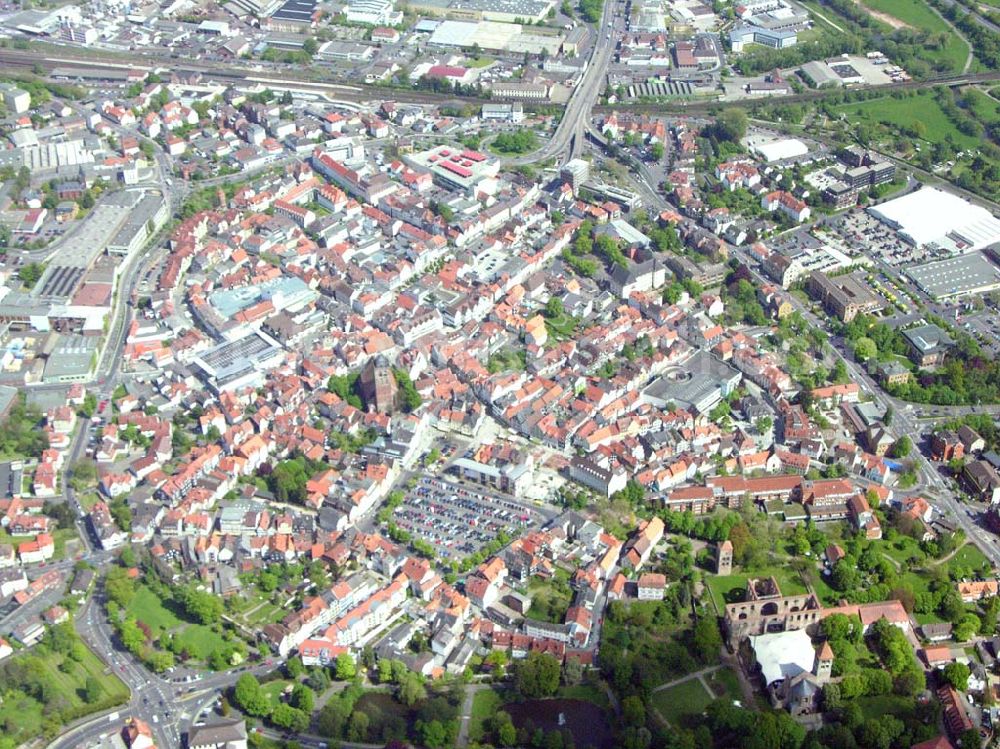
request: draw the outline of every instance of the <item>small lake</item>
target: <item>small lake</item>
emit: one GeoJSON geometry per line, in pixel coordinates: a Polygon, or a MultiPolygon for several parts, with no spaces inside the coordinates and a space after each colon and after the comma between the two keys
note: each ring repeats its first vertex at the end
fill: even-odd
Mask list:
{"type": "Polygon", "coordinates": [[[571,699],[547,699],[508,703],[503,705],[502,709],[510,714],[515,726],[520,727],[529,719],[536,728],[541,728],[547,733],[554,730],[568,730],[572,733],[577,749],[614,749],[614,740],[611,728],[602,709],[587,701],[571,699]],[[561,727],[558,720],[561,712],[566,722],[561,727]]]}

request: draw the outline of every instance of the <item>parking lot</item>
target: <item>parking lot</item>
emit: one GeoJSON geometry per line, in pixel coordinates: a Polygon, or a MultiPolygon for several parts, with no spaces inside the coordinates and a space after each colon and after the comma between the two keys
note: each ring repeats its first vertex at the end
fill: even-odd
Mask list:
{"type": "Polygon", "coordinates": [[[393,522],[419,538],[432,544],[443,559],[461,557],[474,553],[502,532],[515,536],[530,528],[538,527],[546,521],[546,516],[540,511],[499,495],[494,495],[466,484],[453,483],[435,478],[425,477],[407,494],[403,504],[393,513],[393,522]]]}
{"type": "Polygon", "coordinates": [[[847,254],[852,254],[862,249],[875,259],[892,266],[916,264],[946,257],[949,253],[924,247],[918,248],[911,245],[899,237],[895,231],[880,221],[862,210],[855,210],[829,220],[824,224],[832,235],[850,250],[847,254]]]}

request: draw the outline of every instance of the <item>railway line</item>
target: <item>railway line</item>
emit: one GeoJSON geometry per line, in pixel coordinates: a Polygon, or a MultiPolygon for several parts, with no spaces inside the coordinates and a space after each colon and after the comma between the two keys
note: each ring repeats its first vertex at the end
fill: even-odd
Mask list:
{"type": "Polygon", "coordinates": [[[147,71],[164,68],[202,73],[205,78],[222,83],[250,86],[257,85],[279,89],[288,88],[325,94],[330,97],[359,101],[394,99],[411,103],[435,104],[481,102],[478,98],[413,90],[394,89],[364,84],[348,84],[320,81],[278,69],[268,68],[256,69],[231,64],[194,61],[180,63],[170,58],[144,58],[134,63],[123,62],[122,58],[91,55],[73,56],[69,50],[62,54],[28,50],[0,49],[0,67],[6,70],[34,72],[41,68],[47,76],[56,70],[81,70],[106,69],[118,72],[129,70],[147,71]]]}
{"type": "MultiPolygon", "coordinates": [[[[257,85],[279,89],[287,88],[350,101],[363,101],[395,99],[409,103],[438,105],[452,103],[460,106],[484,101],[476,97],[383,87],[360,83],[352,84],[329,82],[291,73],[280,68],[235,66],[229,62],[183,61],[164,56],[160,57],[144,56],[132,62],[120,56],[90,53],[74,55],[72,49],[48,50],[18,50],[0,48],[0,66],[7,70],[35,72],[40,68],[48,75],[57,69],[82,70],[105,68],[116,71],[167,68],[197,72],[214,81],[249,86],[257,85]]],[[[761,98],[721,102],[717,100],[659,102],[630,101],[612,105],[596,105],[591,111],[599,114],[625,110],[638,113],[657,114],[706,114],[724,106],[750,107],[760,103],[761,98]]],[[[1000,70],[980,73],[939,76],[922,80],[871,86],[868,90],[919,90],[941,85],[952,87],[1000,81],[1000,70]]],[[[823,99],[831,92],[815,90],[792,94],[775,100],[785,104],[804,103],[823,99]]]]}

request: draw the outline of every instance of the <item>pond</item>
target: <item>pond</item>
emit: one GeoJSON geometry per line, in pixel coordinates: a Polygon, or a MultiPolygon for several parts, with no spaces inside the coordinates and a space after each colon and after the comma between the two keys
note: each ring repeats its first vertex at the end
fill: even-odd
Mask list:
{"type": "Polygon", "coordinates": [[[572,733],[577,749],[613,749],[615,744],[611,728],[602,709],[588,701],[571,699],[549,699],[507,703],[501,708],[510,714],[515,726],[520,727],[530,720],[536,728],[540,728],[547,732],[566,729],[572,733]],[[559,724],[560,712],[564,718],[563,726],[559,724]]]}

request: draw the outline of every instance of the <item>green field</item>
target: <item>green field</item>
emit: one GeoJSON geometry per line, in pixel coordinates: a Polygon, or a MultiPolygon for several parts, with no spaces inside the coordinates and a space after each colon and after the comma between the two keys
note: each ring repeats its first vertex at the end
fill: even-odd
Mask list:
{"type": "Polygon", "coordinates": [[[722,668],[705,677],[705,678],[716,697],[734,700],[740,700],[742,697],[742,692],[737,675],[730,668],[722,668]]]}
{"type": "Polygon", "coordinates": [[[1000,117],[1000,101],[978,89],[972,87],[968,87],[961,90],[962,98],[968,103],[971,114],[977,119],[983,122],[988,122],[1000,117]]]}
{"type": "Polygon", "coordinates": [[[199,660],[207,660],[214,651],[221,649],[226,645],[222,637],[208,626],[197,624],[187,625],[175,638],[181,643],[183,648],[190,656],[199,660]]]}
{"type": "Polygon", "coordinates": [[[126,615],[132,617],[148,626],[155,637],[165,630],[169,630],[180,625],[181,621],[173,612],[166,608],[160,598],[149,588],[145,586],[139,586],[134,597],[126,609],[126,615]]]}
{"type": "Polygon", "coordinates": [[[275,680],[261,685],[264,692],[268,697],[272,705],[278,705],[280,701],[280,697],[285,688],[293,682],[286,680],[275,680]]]}
{"type": "Polygon", "coordinates": [[[979,548],[974,544],[970,542],[961,547],[947,563],[949,569],[963,568],[975,571],[989,562],[979,548]]]}
{"type": "Polygon", "coordinates": [[[556,623],[560,623],[564,621],[566,613],[572,601],[572,591],[568,583],[555,579],[545,580],[538,578],[532,578],[528,586],[528,591],[532,598],[532,604],[527,615],[531,618],[556,623]]]}
{"type": "Polygon", "coordinates": [[[913,700],[902,696],[888,694],[868,697],[859,697],[856,701],[861,710],[864,717],[877,720],[887,715],[893,715],[899,718],[913,713],[915,706],[913,700]]]}
{"type": "Polygon", "coordinates": [[[504,699],[500,692],[494,689],[483,689],[476,692],[473,698],[469,729],[469,740],[476,742],[481,741],[483,736],[483,724],[499,710],[504,703],[504,699]]]}
{"type": "Polygon", "coordinates": [[[555,696],[557,698],[579,700],[589,702],[603,709],[608,709],[610,706],[608,696],[606,691],[597,686],[589,684],[578,684],[580,685],[564,686],[560,687],[555,696]]]}
{"type": "Polygon", "coordinates": [[[898,99],[887,97],[840,105],[834,108],[836,112],[843,113],[851,121],[859,124],[865,122],[873,125],[884,124],[898,128],[911,129],[921,122],[924,129],[923,140],[930,143],[943,142],[950,135],[961,149],[978,145],[979,141],[958,131],[954,124],[940,107],[931,94],[922,92],[915,96],[898,99]]]}
{"type": "Polygon", "coordinates": [[[546,327],[550,336],[559,341],[568,339],[573,335],[578,325],[578,321],[573,316],[569,315],[564,312],[557,317],[545,319],[546,327]]]}
{"type": "Polygon", "coordinates": [[[927,556],[920,550],[918,542],[907,536],[899,536],[891,543],[883,543],[880,547],[880,551],[887,556],[901,565],[905,565],[910,558],[914,556],[918,556],[922,557],[927,556]]]}
{"type": "Polygon", "coordinates": [[[818,571],[814,578],[813,587],[823,604],[828,605],[834,605],[841,599],[843,594],[830,586],[827,582],[827,578],[818,571]]]}
{"type": "Polygon", "coordinates": [[[956,72],[961,72],[964,68],[970,48],[945,21],[926,4],[918,0],[864,0],[863,4],[876,11],[889,15],[910,26],[927,31],[933,34],[948,33],[948,41],[938,53],[941,59],[947,61],[951,69],[956,72]]]}
{"type": "Polygon", "coordinates": [[[678,725],[684,717],[700,715],[714,698],[697,678],[693,678],[674,686],[657,692],[652,695],[652,703],[654,707],[665,720],[678,725]]]}
{"type": "Polygon", "coordinates": [[[45,704],[18,691],[5,691],[13,688],[15,684],[6,684],[1,687],[3,699],[0,703],[0,734],[13,740],[15,745],[50,733],[59,724],[126,701],[129,695],[127,687],[114,675],[104,673],[105,667],[92,651],[84,647],[80,652],[81,658],[79,663],[57,653],[46,652],[43,657],[35,657],[35,651],[29,650],[13,656],[12,663],[22,660],[32,663],[39,671],[39,676],[52,692],[46,694],[45,704]],[[100,686],[100,696],[92,703],[84,702],[83,693],[87,680],[92,677],[100,686]],[[62,706],[52,715],[46,715],[45,711],[55,705],[62,706]],[[56,723],[52,724],[52,717],[57,718],[56,723]]]}
{"type": "Polygon", "coordinates": [[[742,594],[746,588],[746,582],[748,578],[753,577],[758,578],[774,576],[777,581],[783,595],[795,595],[807,593],[807,589],[795,571],[790,569],[780,568],[770,568],[770,569],[726,576],[707,576],[705,582],[711,592],[714,601],[719,611],[723,609],[726,603],[742,600],[742,594]]]}

